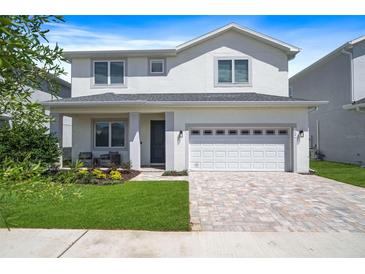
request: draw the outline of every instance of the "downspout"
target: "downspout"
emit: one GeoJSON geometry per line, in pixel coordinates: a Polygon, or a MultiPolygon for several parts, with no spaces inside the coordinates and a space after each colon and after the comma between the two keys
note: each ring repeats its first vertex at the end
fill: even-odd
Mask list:
{"type": "Polygon", "coordinates": [[[350,58],[350,65],[351,81],[351,102],[355,102],[354,85],[354,70],[353,57],[353,53],[350,51],[348,51],[344,49],[343,48],[342,53],[347,54],[350,58]]]}

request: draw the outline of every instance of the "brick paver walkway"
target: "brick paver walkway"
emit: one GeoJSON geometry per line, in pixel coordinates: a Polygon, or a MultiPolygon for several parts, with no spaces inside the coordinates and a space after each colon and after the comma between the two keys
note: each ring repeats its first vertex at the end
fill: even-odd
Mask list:
{"type": "Polygon", "coordinates": [[[301,175],[293,173],[269,172],[190,172],[189,178],[190,192],[190,213],[193,230],[216,231],[249,231],[253,232],[268,231],[327,232],[341,232],[345,231],[358,232],[365,232],[365,189],[341,183],[313,175],[301,175]]]}

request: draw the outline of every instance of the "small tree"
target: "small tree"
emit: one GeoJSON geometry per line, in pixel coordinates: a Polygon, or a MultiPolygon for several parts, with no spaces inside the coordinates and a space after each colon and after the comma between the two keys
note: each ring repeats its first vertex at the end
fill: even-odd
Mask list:
{"type": "Polygon", "coordinates": [[[0,115],[8,115],[11,117],[13,124],[27,123],[37,128],[44,126],[44,123],[49,121],[50,117],[45,114],[44,109],[39,103],[35,103],[31,101],[31,95],[35,89],[41,89],[45,84],[51,94],[57,95],[60,89],[57,77],[64,73],[61,63],[64,59],[62,56],[62,51],[57,44],[53,47],[49,45],[46,35],[49,31],[44,25],[48,23],[55,23],[63,22],[63,18],[59,16],[0,16],[0,115]]]}
{"type": "Polygon", "coordinates": [[[62,56],[62,51],[57,44],[53,46],[49,45],[46,35],[49,31],[46,27],[48,23],[58,23],[63,22],[63,18],[59,16],[0,16],[0,116],[5,115],[10,116],[13,128],[5,127],[0,131],[0,154],[3,160],[0,164],[0,218],[9,226],[7,221],[11,215],[12,202],[18,198],[26,197],[33,199],[47,195],[59,197],[64,188],[58,184],[51,183],[49,178],[43,176],[44,167],[42,163],[53,163],[59,154],[55,138],[49,135],[44,126],[51,119],[46,114],[43,107],[38,103],[32,102],[31,96],[34,91],[45,86],[52,95],[57,95],[60,89],[58,78],[64,71],[60,62],[65,60],[62,56]]]}

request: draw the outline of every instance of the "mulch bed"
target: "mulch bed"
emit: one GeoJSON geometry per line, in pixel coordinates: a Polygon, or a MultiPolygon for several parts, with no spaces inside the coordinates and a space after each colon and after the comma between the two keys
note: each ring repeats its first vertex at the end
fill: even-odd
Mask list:
{"type": "Polygon", "coordinates": [[[119,171],[122,173],[123,177],[123,181],[127,181],[137,176],[141,173],[141,171],[133,170],[128,171],[124,170],[121,170],[123,171],[119,171]]]}

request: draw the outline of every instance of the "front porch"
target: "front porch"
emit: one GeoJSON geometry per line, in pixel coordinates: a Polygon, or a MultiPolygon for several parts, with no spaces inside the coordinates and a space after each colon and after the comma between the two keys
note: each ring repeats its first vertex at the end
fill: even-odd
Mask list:
{"type": "MultiPolygon", "coordinates": [[[[173,131],[173,112],[128,112],[124,113],[60,113],[60,122],[61,124],[63,115],[71,116],[73,120],[72,135],[72,161],[80,160],[80,154],[89,153],[91,158],[90,164],[103,167],[106,162],[102,159],[107,155],[113,153],[119,155],[121,164],[130,162],[132,169],[139,170],[153,169],[157,168],[160,170],[173,170],[173,159],[172,157],[174,148],[173,131]]],[[[60,142],[61,147],[63,142],[60,142]]]]}

